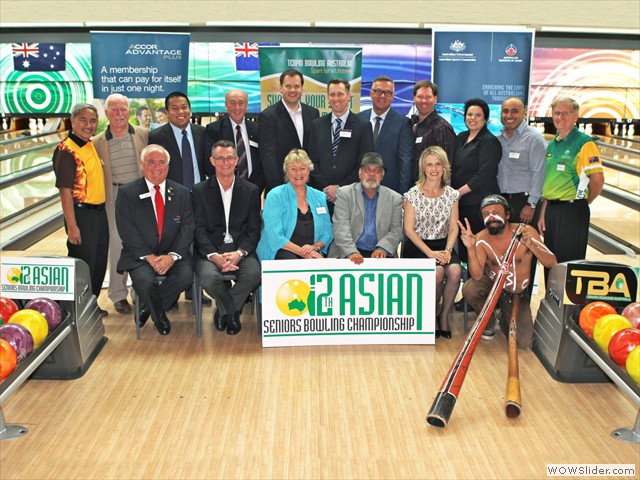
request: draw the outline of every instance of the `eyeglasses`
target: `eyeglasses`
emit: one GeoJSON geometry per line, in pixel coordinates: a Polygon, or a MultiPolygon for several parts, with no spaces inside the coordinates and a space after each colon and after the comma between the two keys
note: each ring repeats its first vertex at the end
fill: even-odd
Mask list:
{"type": "Polygon", "coordinates": [[[389,97],[394,95],[394,92],[390,90],[374,89],[370,90],[375,94],[379,96],[384,96],[382,95],[389,97]]]}
{"type": "Polygon", "coordinates": [[[558,117],[565,118],[569,116],[575,112],[573,111],[553,111],[552,114],[552,116],[558,117]]]}
{"type": "Polygon", "coordinates": [[[163,160],[158,161],[152,160],[146,160],[145,162],[148,166],[153,167],[157,166],[162,167],[166,166],[168,163],[167,161],[163,160]]]}
{"type": "Polygon", "coordinates": [[[225,156],[227,157],[221,156],[214,156],[213,158],[215,161],[224,162],[230,163],[236,160],[237,156],[225,156]]]}

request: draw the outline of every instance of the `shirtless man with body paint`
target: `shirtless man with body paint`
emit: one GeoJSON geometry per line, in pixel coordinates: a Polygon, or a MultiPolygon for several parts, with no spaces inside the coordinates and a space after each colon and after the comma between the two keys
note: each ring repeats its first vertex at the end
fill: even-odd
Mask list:
{"type": "MultiPolygon", "coordinates": [[[[467,218],[464,225],[459,221],[462,240],[468,251],[468,268],[471,278],[463,286],[463,297],[476,312],[480,312],[502,263],[509,245],[519,225],[510,222],[510,208],[506,200],[501,195],[490,195],[481,202],[481,214],[486,228],[476,235],[472,232],[467,218]]],[[[521,300],[518,321],[518,346],[523,349],[530,346],[533,334],[533,325],[530,307],[530,295],[527,288],[530,280],[532,254],[535,255],[545,268],[550,268],[557,263],[556,258],[542,241],[537,231],[532,226],[523,226],[521,240],[512,263],[509,267],[503,290],[498,302],[501,312],[499,319],[500,326],[506,336],[513,303],[513,295],[519,295],[521,300]]],[[[490,339],[495,336],[495,316],[489,322],[481,338],[490,339]]]]}

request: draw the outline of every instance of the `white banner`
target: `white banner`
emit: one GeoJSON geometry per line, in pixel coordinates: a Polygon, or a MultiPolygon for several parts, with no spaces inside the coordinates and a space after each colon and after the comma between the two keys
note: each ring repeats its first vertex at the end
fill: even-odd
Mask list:
{"type": "Polygon", "coordinates": [[[38,297],[45,297],[55,300],[74,300],[75,280],[75,258],[23,257],[1,257],[1,295],[13,299],[30,299],[38,297]]]}
{"type": "Polygon", "coordinates": [[[378,344],[435,344],[435,261],[431,259],[367,259],[359,266],[346,259],[326,259],[322,260],[262,261],[262,330],[263,347],[318,345],[378,344]]]}

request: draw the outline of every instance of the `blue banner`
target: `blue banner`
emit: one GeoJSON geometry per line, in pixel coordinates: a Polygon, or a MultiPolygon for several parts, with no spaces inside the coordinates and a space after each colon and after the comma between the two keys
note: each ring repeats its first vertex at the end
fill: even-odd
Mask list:
{"type": "Polygon", "coordinates": [[[187,92],[189,45],[190,34],[122,32],[91,32],[92,73],[94,97],[102,99],[113,93],[120,93],[131,98],[162,98],[174,91],[187,92]]]}
{"type": "Polygon", "coordinates": [[[438,103],[451,112],[451,123],[457,133],[466,129],[463,116],[463,106],[467,99],[481,98],[489,104],[492,113],[487,126],[496,134],[501,128],[499,111],[502,101],[511,96],[520,97],[527,105],[529,96],[530,76],[533,53],[533,30],[502,31],[495,32],[485,31],[465,31],[433,30],[433,80],[439,87],[438,103]]]}

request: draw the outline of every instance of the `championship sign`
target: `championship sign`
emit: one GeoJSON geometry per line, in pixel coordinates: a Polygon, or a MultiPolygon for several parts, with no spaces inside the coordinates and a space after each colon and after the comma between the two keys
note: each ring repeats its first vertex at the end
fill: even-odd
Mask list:
{"type": "Polygon", "coordinates": [[[319,345],[373,344],[435,344],[435,261],[431,259],[366,259],[362,265],[356,267],[349,259],[327,259],[323,260],[262,261],[262,320],[261,329],[264,347],[319,345]]]}
{"type": "Polygon", "coordinates": [[[75,280],[75,258],[27,257],[23,258],[1,257],[1,295],[14,299],[31,299],[35,297],[44,296],[54,300],[74,300],[75,280]]]}

